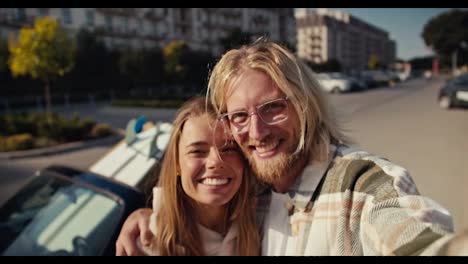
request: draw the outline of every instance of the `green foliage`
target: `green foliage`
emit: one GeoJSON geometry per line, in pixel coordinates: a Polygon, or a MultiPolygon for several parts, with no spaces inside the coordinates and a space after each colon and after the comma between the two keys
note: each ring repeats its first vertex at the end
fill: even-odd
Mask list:
{"type": "Polygon", "coordinates": [[[97,88],[101,85],[109,84],[110,81],[116,77],[116,72],[112,72],[112,70],[117,68],[113,63],[110,53],[102,42],[98,41],[94,34],[85,30],[80,30],[77,35],[76,39],[77,43],[75,66],[70,74],[77,85],[73,85],[75,89],[85,90],[93,90],[97,88]]]}
{"type": "Polygon", "coordinates": [[[56,20],[46,17],[36,19],[33,28],[23,27],[20,31],[19,38],[11,38],[8,45],[10,56],[8,63],[11,71],[14,77],[25,75],[29,75],[34,79],[39,79],[45,83],[45,95],[47,106],[47,112],[51,112],[51,107],[49,86],[50,82],[58,77],[63,76],[73,68],[75,48],[73,43],[66,33],[58,24],[56,20]]]}
{"type": "Polygon", "coordinates": [[[368,59],[368,69],[373,70],[374,70],[378,69],[380,65],[380,61],[379,57],[375,54],[371,54],[368,59]]]}
{"type": "Polygon", "coordinates": [[[184,81],[187,85],[185,86],[191,85],[199,88],[198,91],[191,91],[196,93],[201,92],[203,88],[207,86],[208,78],[208,74],[210,67],[214,66],[215,58],[210,53],[189,51],[184,53],[184,55],[181,59],[181,63],[186,67],[186,72],[184,81]]]}
{"type": "Polygon", "coordinates": [[[223,47],[224,51],[226,51],[233,48],[238,48],[243,45],[246,44],[250,43],[252,40],[253,36],[252,34],[247,32],[243,32],[240,28],[237,28],[232,31],[224,38],[222,38],[219,40],[222,47],[223,47]]]}
{"type": "Polygon", "coordinates": [[[8,53],[8,44],[6,40],[7,39],[0,39],[0,72],[1,72],[7,69],[8,53]]]}
{"type": "Polygon", "coordinates": [[[432,68],[432,65],[434,57],[430,56],[426,57],[422,57],[414,58],[409,61],[411,65],[412,70],[427,70],[432,68]]]}
{"type": "Polygon", "coordinates": [[[468,10],[450,10],[431,19],[429,21],[423,28],[422,36],[426,45],[430,47],[440,56],[445,58],[450,57],[453,52],[458,49],[460,53],[463,53],[464,63],[467,63],[466,58],[466,54],[468,51],[460,46],[462,42],[468,43],[468,10]]]}
{"type": "Polygon", "coordinates": [[[153,48],[149,49],[143,49],[139,50],[127,49],[120,54],[119,61],[119,71],[131,84],[132,88],[144,86],[144,87],[151,86],[155,86],[161,83],[164,76],[164,61],[162,51],[158,48],[153,48]]]}
{"type": "Polygon", "coordinates": [[[181,63],[181,58],[184,52],[188,51],[188,48],[184,41],[177,40],[171,42],[163,48],[163,54],[165,63],[164,64],[164,68],[165,72],[170,79],[179,79],[184,78],[185,73],[187,69],[181,63]]]}
{"type": "Polygon", "coordinates": [[[0,151],[5,151],[24,150],[29,149],[33,147],[34,145],[34,141],[32,135],[28,133],[23,133],[5,137],[0,137],[0,151]]]}
{"type": "Polygon", "coordinates": [[[122,53],[119,59],[119,68],[121,73],[126,74],[134,78],[138,78],[142,76],[143,71],[144,53],[141,51],[137,51],[129,49],[128,49],[122,53]]]}
{"type": "Polygon", "coordinates": [[[106,136],[112,133],[110,126],[103,124],[97,124],[91,120],[79,118],[76,114],[70,118],[61,117],[56,114],[35,113],[9,114],[0,116],[0,131],[2,131],[1,139],[3,148],[0,145],[0,151],[6,151],[48,146],[50,145],[75,141],[106,136]],[[33,143],[30,145],[30,136],[33,143]],[[29,137],[25,137],[26,133],[29,137]]]}
{"type": "Polygon", "coordinates": [[[56,77],[62,76],[73,68],[74,46],[72,42],[68,37],[65,31],[61,29],[56,21],[47,17],[43,17],[36,20],[33,28],[23,27],[20,32],[18,39],[10,38],[9,49],[11,56],[9,62],[10,69],[14,76],[29,75],[35,79],[39,79],[45,82],[49,81],[56,77]]]}
{"type": "Polygon", "coordinates": [[[107,124],[95,124],[91,130],[90,135],[90,137],[94,138],[98,138],[107,136],[111,134],[112,132],[111,127],[107,124]]]}
{"type": "Polygon", "coordinates": [[[155,48],[148,49],[143,51],[144,57],[143,62],[141,66],[143,69],[141,79],[142,82],[160,83],[164,77],[164,59],[163,54],[161,49],[154,47],[155,48]]]}

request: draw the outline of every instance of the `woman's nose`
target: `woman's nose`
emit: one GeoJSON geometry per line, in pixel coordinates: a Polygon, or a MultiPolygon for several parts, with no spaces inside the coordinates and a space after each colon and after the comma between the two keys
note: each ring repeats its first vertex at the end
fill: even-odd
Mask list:
{"type": "Polygon", "coordinates": [[[215,147],[212,147],[209,154],[207,158],[207,162],[206,163],[208,168],[213,169],[218,168],[222,168],[223,166],[223,161],[218,151],[215,147]]]}

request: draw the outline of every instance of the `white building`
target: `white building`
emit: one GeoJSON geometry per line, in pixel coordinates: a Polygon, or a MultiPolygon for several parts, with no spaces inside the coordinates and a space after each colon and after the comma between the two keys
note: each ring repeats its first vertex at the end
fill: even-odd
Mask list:
{"type": "Polygon", "coordinates": [[[319,8],[315,11],[310,9],[301,8],[296,10],[297,36],[297,42],[298,56],[308,61],[316,63],[322,63],[334,58],[339,61],[345,71],[358,70],[366,69],[371,56],[375,56],[381,65],[389,65],[395,60],[396,48],[395,42],[389,38],[388,32],[341,11],[331,11],[324,8],[319,8]]]}
{"type": "Polygon", "coordinates": [[[10,33],[17,33],[21,27],[26,24],[32,25],[34,18],[44,16],[55,17],[68,32],[74,34],[82,28],[86,28],[94,32],[103,39],[107,46],[111,48],[121,48],[126,47],[139,48],[157,46],[161,47],[174,40],[183,40],[194,50],[208,51],[217,56],[223,51],[219,40],[227,36],[233,30],[237,28],[244,32],[255,34],[256,36],[267,35],[273,40],[296,46],[296,29],[293,9],[269,8],[1,8],[0,13],[0,38],[7,38],[10,33]]]}

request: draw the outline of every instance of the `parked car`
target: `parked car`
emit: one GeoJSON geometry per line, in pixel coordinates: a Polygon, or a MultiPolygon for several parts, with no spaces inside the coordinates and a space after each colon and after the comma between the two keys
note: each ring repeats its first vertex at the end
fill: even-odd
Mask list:
{"type": "Polygon", "coordinates": [[[382,71],[378,70],[366,70],[368,71],[363,71],[361,74],[363,77],[371,79],[373,84],[375,84],[377,86],[390,86],[394,85],[394,82],[389,75],[382,71]]]}
{"type": "Polygon", "coordinates": [[[351,81],[351,91],[361,91],[367,89],[367,85],[359,79],[353,76],[341,73],[342,72],[329,72],[331,73],[326,73],[333,79],[345,79],[351,81]]]}
{"type": "Polygon", "coordinates": [[[446,109],[463,106],[468,106],[468,74],[464,74],[447,81],[444,85],[443,85],[439,91],[438,96],[439,107],[446,109]]]}
{"type": "Polygon", "coordinates": [[[353,82],[350,80],[346,78],[337,78],[325,73],[319,73],[321,74],[317,74],[317,78],[323,90],[330,93],[342,93],[351,91],[353,87],[353,82]]]}
{"type": "Polygon", "coordinates": [[[378,84],[371,76],[364,74],[360,72],[355,72],[351,74],[352,77],[359,81],[359,83],[361,83],[365,90],[366,89],[370,89],[374,88],[378,86],[378,84]]]}
{"type": "Polygon", "coordinates": [[[84,256],[115,255],[115,243],[124,221],[131,212],[138,208],[145,206],[145,196],[143,192],[116,180],[90,172],[62,166],[52,166],[40,171],[33,178],[0,208],[0,255],[9,255],[66,256],[84,256]]]}
{"type": "Polygon", "coordinates": [[[156,176],[160,168],[160,161],[163,157],[169,140],[172,127],[171,123],[163,122],[151,123],[142,116],[128,122],[124,138],[86,171],[80,170],[65,166],[54,165],[41,170],[22,188],[0,208],[0,255],[88,256],[115,255],[115,243],[124,221],[135,209],[144,207],[157,180],[156,176]]]}

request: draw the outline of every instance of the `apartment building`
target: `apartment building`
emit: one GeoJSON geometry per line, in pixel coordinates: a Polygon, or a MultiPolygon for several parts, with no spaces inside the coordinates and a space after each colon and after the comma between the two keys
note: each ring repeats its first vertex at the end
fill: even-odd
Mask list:
{"type": "Polygon", "coordinates": [[[332,59],[338,60],[345,71],[356,71],[366,69],[371,55],[378,59],[380,65],[388,65],[394,62],[396,54],[396,43],[389,38],[389,33],[375,26],[365,22],[343,11],[333,11],[323,8],[318,8],[315,10],[301,8],[296,10],[297,36],[297,42],[298,56],[308,61],[316,63],[322,63],[332,59]]]}
{"type": "Polygon", "coordinates": [[[293,9],[269,8],[2,8],[0,12],[0,38],[7,38],[9,34],[13,33],[17,34],[22,25],[32,25],[34,18],[42,16],[55,17],[70,34],[76,34],[82,27],[94,32],[104,41],[109,48],[119,48],[131,47],[136,49],[157,46],[162,47],[174,40],[183,40],[194,50],[210,52],[217,57],[223,51],[219,41],[235,29],[254,34],[256,36],[265,35],[276,41],[287,42],[291,45],[296,46],[296,29],[293,9]]]}

